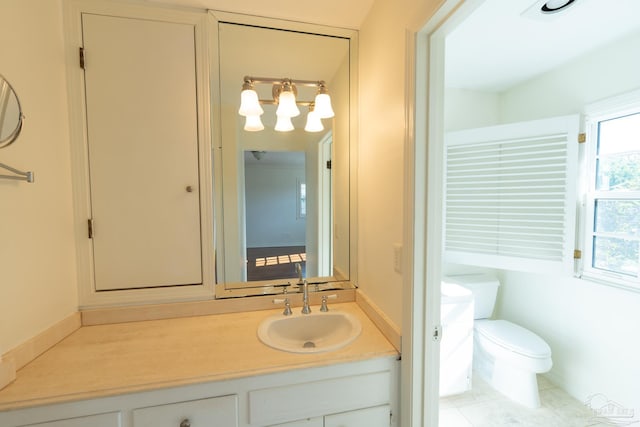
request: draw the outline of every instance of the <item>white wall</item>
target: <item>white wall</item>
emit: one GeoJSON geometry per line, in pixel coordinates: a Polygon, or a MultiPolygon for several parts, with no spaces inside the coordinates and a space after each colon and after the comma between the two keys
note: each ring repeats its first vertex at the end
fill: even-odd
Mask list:
{"type": "Polygon", "coordinates": [[[0,150],[0,161],[18,169],[35,171],[35,183],[0,180],[0,355],[76,311],[78,304],[70,173],[70,156],[63,37],[60,0],[3,0],[0,4],[1,23],[0,28],[0,73],[13,85],[19,96],[26,118],[21,136],[13,145],[0,150]]]}
{"type": "Polygon", "coordinates": [[[405,109],[409,100],[405,94],[407,55],[414,52],[407,52],[406,31],[418,31],[442,2],[434,0],[376,0],[360,30],[359,69],[360,100],[358,168],[358,282],[361,290],[400,328],[402,321],[402,275],[394,270],[394,244],[403,244],[403,181],[404,177],[405,109]]]}
{"type": "Polygon", "coordinates": [[[493,125],[499,122],[500,116],[500,95],[494,92],[476,91],[467,89],[447,88],[445,92],[445,102],[444,127],[445,131],[452,131],[493,125]]]}
{"type": "Polygon", "coordinates": [[[297,216],[297,182],[305,182],[305,170],[304,165],[297,167],[288,167],[284,165],[266,165],[253,164],[245,166],[246,229],[247,247],[305,246],[306,238],[306,219],[297,216]]]}
{"type": "MultiPolygon", "coordinates": [[[[498,311],[499,316],[521,324],[539,334],[547,340],[553,351],[554,367],[548,376],[583,402],[591,394],[602,393],[615,402],[640,413],[640,364],[640,346],[637,339],[640,322],[640,294],[577,279],[511,272],[504,272],[498,311]]],[[[638,53],[640,33],[626,40],[604,48],[510,90],[501,96],[501,118],[505,122],[582,112],[585,104],[640,87],[640,57],[638,53]]]]}
{"type": "Polygon", "coordinates": [[[640,56],[638,52],[640,44],[640,32],[636,34],[586,55],[552,71],[537,77],[502,94],[500,102],[501,121],[505,123],[522,120],[527,120],[582,112],[585,104],[635,89],[640,88],[640,56]]]}

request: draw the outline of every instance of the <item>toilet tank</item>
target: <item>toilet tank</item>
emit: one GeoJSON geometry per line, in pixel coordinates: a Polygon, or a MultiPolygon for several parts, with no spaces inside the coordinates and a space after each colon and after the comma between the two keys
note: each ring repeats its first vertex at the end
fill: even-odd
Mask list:
{"type": "Polygon", "coordinates": [[[445,281],[457,284],[470,290],[474,297],[474,319],[481,319],[490,318],[493,312],[500,283],[498,279],[493,276],[484,274],[466,274],[468,275],[449,276],[445,278],[445,281]]]}

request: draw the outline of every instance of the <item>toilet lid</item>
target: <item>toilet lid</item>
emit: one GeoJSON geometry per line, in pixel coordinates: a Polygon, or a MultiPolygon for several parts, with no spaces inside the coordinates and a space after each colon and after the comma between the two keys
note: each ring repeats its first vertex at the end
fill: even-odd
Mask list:
{"type": "Polygon", "coordinates": [[[474,326],[476,331],[488,339],[506,348],[529,357],[542,358],[551,357],[551,349],[544,340],[534,333],[516,324],[503,320],[476,320],[474,326]]]}

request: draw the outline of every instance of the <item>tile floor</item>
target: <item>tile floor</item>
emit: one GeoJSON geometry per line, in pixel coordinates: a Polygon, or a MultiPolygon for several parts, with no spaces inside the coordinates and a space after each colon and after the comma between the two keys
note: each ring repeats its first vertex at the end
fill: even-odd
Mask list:
{"type": "Polygon", "coordinates": [[[542,408],[530,409],[511,401],[474,376],[473,389],[463,394],[445,397],[440,399],[440,427],[498,427],[502,426],[553,427],[596,427],[617,425],[612,424],[601,418],[595,418],[591,409],[569,395],[542,376],[538,376],[539,389],[542,408]]]}

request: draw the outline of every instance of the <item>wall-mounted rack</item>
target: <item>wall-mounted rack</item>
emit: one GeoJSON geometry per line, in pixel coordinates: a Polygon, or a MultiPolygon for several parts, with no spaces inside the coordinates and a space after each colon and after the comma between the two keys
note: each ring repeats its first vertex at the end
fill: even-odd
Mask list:
{"type": "Polygon", "coordinates": [[[34,175],[32,171],[24,172],[19,170],[2,163],[0,163],[0,169],[4,169],[10,171],[16,175],[0,175],[0,179],[17,180],[25,181],[30,183],[34,183],[34,175]]]}

